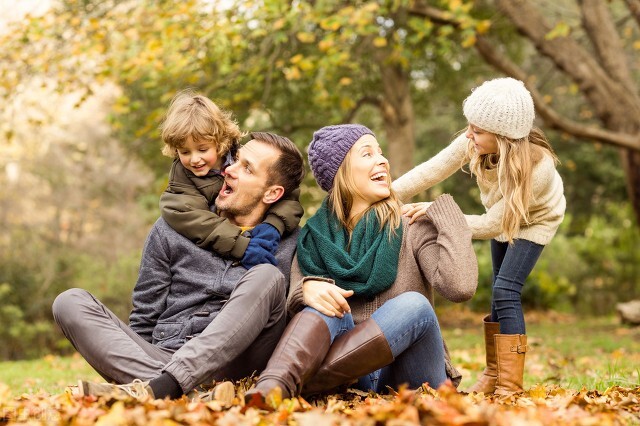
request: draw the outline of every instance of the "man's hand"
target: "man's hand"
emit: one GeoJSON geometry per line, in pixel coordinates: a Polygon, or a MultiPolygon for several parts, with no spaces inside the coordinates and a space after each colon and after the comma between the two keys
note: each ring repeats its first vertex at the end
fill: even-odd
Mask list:
{"type": "Polygon", "coordinates": [[[425,215],[427,210],[432,203],[433,202],[420,202],[416,203],[411,203],[403,205],[401,209],[403,216],[409,217],[411,218],[409,224],[413,223],[420,217],[425,215]]]}
{"type": "Polygon", "coordinates": [[[344,314],[350,312],[350,307],[345,298],[352,296],[354,292],[351,290],[345,290],[333,284],[327,282],[310,279],[305,281],[303,285],[303,298],[305,305],[312,307],[321,313],[330,317],[335,317],[342,318],[344,314]]]}
{"type": "Polygon", "coordinates": [[[267,263],[277,266],[277,262],[275,255],[280,239],[280,234],[274,226],[266,223],[261,223],[250,231],[251,235],[250,241],[241,261],[242,265],[248,269],[256,265],[267,263]]]}

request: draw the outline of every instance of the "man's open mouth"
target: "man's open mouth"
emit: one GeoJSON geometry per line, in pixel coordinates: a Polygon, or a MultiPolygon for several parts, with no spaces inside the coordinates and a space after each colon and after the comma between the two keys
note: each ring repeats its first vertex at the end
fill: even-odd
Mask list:
{"type": "Polygon", "coordinates": [[[229,195],[233,193],[234,191],[234,190],[225,180],[225,182],[221,191],[224,195],[229,195]]]}

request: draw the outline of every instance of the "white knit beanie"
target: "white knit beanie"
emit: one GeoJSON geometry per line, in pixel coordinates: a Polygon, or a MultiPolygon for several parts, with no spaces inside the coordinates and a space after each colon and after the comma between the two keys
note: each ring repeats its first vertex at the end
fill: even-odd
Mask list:
{"type": "Polygon", "coordinates": [[[519,139],[528,135],[532,129],[535,113],[533,100],[529,92],[525,87],[523,82],[512,78],[500,78],[487,81],[472,91],[463,103],[463,112],[469,123],[489,132],[515,139],[519,139]]]}

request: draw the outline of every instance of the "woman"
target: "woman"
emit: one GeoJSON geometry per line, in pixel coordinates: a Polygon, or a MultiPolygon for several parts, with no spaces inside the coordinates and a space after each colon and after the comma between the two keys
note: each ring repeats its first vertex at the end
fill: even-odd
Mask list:
{"type": "Polygon", "coordinates": [[[459,208],[448,194],[438,198],[427,211],[426,215],[410,227],[401,215],[401,206],[390,187],[389,165],[372,131],[362,125],[349,124],[325,127],[315,132],[309,151],[309,162],[317,183],[329,193],[318,211],[308,220],[299,237],[297,257],[292,268],[288,310],[293,317],[255,387],[244,397],[248,405],[263,403],[267,394],[278,387],[284,397],[315,393],[356,381],[359,389],[380,392],[388,386],[395,388],[404,383],[415,389],[426,382],[435,389],[449,377],[457,386],[461,376],[450,364],[433,307],[433,288],[455,303],[467,300],[474,294],[477,283],[477,263],[471,243],[471,233],[459,208]]]}

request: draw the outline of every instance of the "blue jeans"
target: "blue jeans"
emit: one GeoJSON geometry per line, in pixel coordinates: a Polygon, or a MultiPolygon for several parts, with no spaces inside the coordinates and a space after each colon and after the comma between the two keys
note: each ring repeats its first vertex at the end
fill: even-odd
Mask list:
{"type": "Polygon", "coordinates": [[[500,334],[526,334],[524,318],[521,301],[522,289],[526,280],[536,263],[542,251],[545,246],[523,239],[516,239],[513,244],[491,240],[491,249],[493,268],[493,278],[491,317],[492,321],[500,323],[500,334]]]}
{"type": "MultiPolygon", "coordinates": [[[[389,365],[360,378],[356,388],[366,391],[371,390],[378,392],[385,391],[387,386],[397,389],[404,382],[413,390],[427,381],[431,387],[436,388],[446,380],[444,346],[437,318],[432,306],[426,297],[416,292],[406,292],[388,301],[375,311],[371,317],[381,329],[391,349],[394,361],[389,365]]],[[[332,343],[339,336],[354,328],[354,322],[351,314],[345,314],[343,318],[329,317],[308,306],[305,309],[322,317],[329,328],[332,343]]]]}

